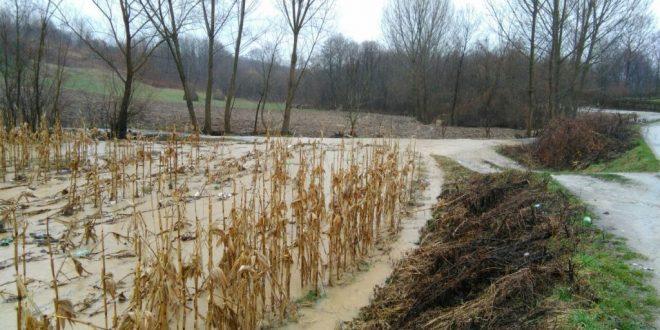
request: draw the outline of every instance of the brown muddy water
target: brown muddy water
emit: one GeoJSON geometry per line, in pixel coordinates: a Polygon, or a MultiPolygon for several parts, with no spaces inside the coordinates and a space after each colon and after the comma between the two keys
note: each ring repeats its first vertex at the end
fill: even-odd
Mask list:
{"type": "MultiPolygon", "coordinates": [[[[197,234],[208,231],[209,209],[213,215],[212,227],[230,228],[231,209],[240,206],[265,209],[273,191],[271,176],[275,170],[270,157],[273,140],[247,138],[240,140],[217,140],[194,144],[182,143],[175,147],[179,169],[167,171],[173,165],[162,162],[163,156],[173,150],[166,142],[135,142],[129,146],[118,146],[102,141],[86,145],[84,164],[75,181],[76,192],[72,192],[72,173],[68,170],[50,171],[46,181],[33,164],[22,171],[24,177],[12,175],[10,166],[0,187],[0,206],[5,217],[12,203],[17,206],[14,216],[27,224],[25,244],[20,243],[16,252],[25,259],[25,269],[18,267],[28,285],[24,309],[35,316],[53,314],[54,292],[48,248],[41,239],[48,223],[53,237],[59,241],[52,244],[60,300],[69,300],[75,309],[75,319],[85,322],[65,326],[75,328],[104,327],[104,309],[102,298],[100,236],[104,233],[106,273],[111,273],[117,288],[117,298],[108,298],[110,320],[116,308],[119,317],[129,312],[137,259],[131,238],[139,226],[145,243],[155,249],[164,242],[163,235],[173,242],[178,237],[172,228],[182,226],[183,242],[181,248],[182,259],[186,261],[195,254],[197,234]],[[116,183],[115,191],[111,192],[110,182],[119,175],[108,169],[113,157],[123,159],[126,164],[120,176],[129,179],[116,183]],[[102,179],[101,191],[102,201],[95,207],[92,202],[94,176],[102,179]],[[63,212],[71,200],[71,193],[77,193],[82,202],[76,212],[63,212]],[[134,167],[130,157],[149,154],[154,161],[134,167]],[[85,230],[91,222],[97,240],[86,240],[85,230]],[[253,195],[265,196],[252,206],[247,204],[253,195]],[[186,187],[177,193],[179,202],[175,202],[173,187],[186,187]],[[79,261],[84,271],[79,275],[73,259],[79,261]],[[89,176],[91,167],[98,169],[89,176]]],[[[400,190],[410,189],[414,183],[423,183],[424,189],[418,190],[413,203],[408,203],[405,192],[391,215],[382,215],[383,226],[367,245],[368,249],[330,285],[332,263],[328,261],[332,243],[328,240],[329,224],[323,227],[324,237],[319,241],[322,266],[318,264],[321,280],[318,289],[321,299],[307,300],[310,290],[309,283],[301,286],[300,265],[296,247],[296,224],[289,223],[285,230],[292,253],[289,300],[299,304],[279,303],[286,312],[284,321],[273,315],[271,303],[266,302],[256,311],[260,318],[253,323],[259,327],[273,327],[331,329],[356,316],[360,307],[367,305],[375,287],[383,283],[391,272],[393,263],[414,247],[419,237],[419,231],[431,216],[431,210],[442,186],[442,174],[431,158],[433,154],[447,155],[476,170],[487,171],[490,165],[515,166],[494,154],[493,147],[508,142],[489,140],[399,140],[277,139],[287,154],[284,166],[287,178],[283,183],[283,202],[290,206],[300,194],[294,186],[304,157],[304,166],[323,168],[321,185],[328,213],[332,211],[333,175],[341,168],[349,169],[351,164],[368,166],[382,150],[389,150],[397,157],[395,173],[402,173],[400,190]],[[414,154],[416,170],[405,172],[404,168],[414,154]],[[395,233],[385,227],[388,221],[396,227],[395,233]]],[[[16,328],[16,273],[14,265],[14,243],[7,240],[6,246],[0,246],[0,325],[4,328],[16,328]]],[[[208,293],[187,296],[185,325],[204,327],[208,293]],[[193,299],[198,302],[197,318],[192,311],[193,299]]],[[[219,245],[214,249],[213,264],[223,258],[224,248],[219,245]]],[[[182,313],[172,314],[169,326],[180,326],[182,313]]],[[[265,295],[270,297],[275,290],[269,285],[264,285],[265,295]]],[[[13,238],[11,227],[8,232],[0,235],[0,240],[13,238]]],[[[203,265],[208,264],[208,257],[202,253],[200,260],[203,265]]],[[[286,217],[290,218],[292,210],[287,206],[286,217]]],[[[192,281],[186,281],[188,290],[192,290],[192,281]]],[[[229,301],[238,297],[223,297],[229,301]]]]}
{"type": "MultiPolygon", "coordinates": [[[[301,165],[309,166],[306,177],[312,168],[319,168],[320,195],[328,196],[326,205],[348,203],[329,199],[335,189],[349,189],[333,183],[334,176],[371,164],[392,165],[382,169],[384,175],[391,173],[398,175],[395,181],[385,176],[383,185],[395,185],[381,196],[393,206],[379,206],[389,214],[379,215],[377,236],[365,244],[387,248],[393,228],[398,228],[405,208],[405,191],[412,183],[414,173],[403,168],[412,165],[414,151],[401,149],[391,141],[366,142],[334,140],[330,143],[318,141],[281,140],[278,151],[267,148],[274,143],[263,141],[238,141],[172,145],[145,142],[145,146],[108,144],[101,141],[84,147],[72,173],[70,169],[48,172],[48,179],[33,163],[20,170],[9,168],[6,181],[0,185],[0,198],[5,216],[25,224],[25,239],[17,246],[12,245],[13,231],[3,234],[6,244],[0,248],[0,287],[4,300],[0,307],[0,324],[9,328],[16,328],[16,272],[13,253],[19,254],[19,271],[27,286],[23,312],[38,318],[44,315],[52,315],[54,310],[50,250],[58,283],[58,297],[72,304],[74,328],[104,327],[107,312],[111,325],[130,312],[136,267],[140,262],[131,238],[140,230],[143,249],[155,250],[169,241],[179,241],[182,265],[194,256],[199,234],[208,229],[208,212],[218,216],[213,222],[221,232],[233,229],[234,210],[241,207],[244,214],[252,207],[265,209],[277,186],[282,202],[291,206],[302,192],[293,188],[301,165]],[[102,260],[116,289],[107,306],[102,303],[103,290],[100,278],[102,260]],[[160,158],[160,162],[135,162],[131,157],[142,157],[146,153],[160,158]],[[279,152],[281,157],[279,169],[268,157],[279,152]],[[268,183],[280,169],[285,169],[281,181],[268,183]],[[47,227],[51,234],[51,247],[42,239],[47,227]],[[112,158],[121,158],[120,169],[111,167],[112,158]],[[100,233],[104,233],[105,251],[100,251],[100,233]],[[102,201],[92,203],[99,188],[102,201]],[[255,196],[263,196],[258,207],[255,196]],[[94,184],[99,178],[102,182],[98,188],[94,184]],[[69,209],[73,200],[76,210],[69,209]]],[[[287,281],[286,299],[296,300],[305,296],[310,288],[295,270],[302,267],[295,252],[297,226],[289,221],[283,233],[285,250],[292,253],[288,268],[294,270],[278,279],[287,281]]],[[[204,324],[206,293],[188,294],[185,315],[173,311],[169,319],[170,326],[204,324]],[[190,300],[196,300],[197,317],[193,314],[190,300]]],[[[317,265],[321,277],[319,290],[323,291],[332,273],[328,254],[333,243],[324,238],[319,241],[323,266],[317,265]]],[[[284,323],[265,309],[276,306],[265,302],[257,307],[252,325],[271,326],[284,323]]],[[[344,283],[354,271],[344,247],[344,257],[338,256],[335,283],[344,283]]],[[[225,259],[223,245],[215,249],[213,264],[225,259]]],[[[294,315],[296,306],[279,302],[285,315],[294,315]]],[[[285,205],[282,219],[291,218],[293,210],[285,205]]],[[[272,284],[264,284],[262,289],[274,296],[272,284]]],[[[140,264],[147,276],[154,270],[140,264]]],[[[344,232],[341,243],[347,245],[348,234],[344,232]]],[[[206,265],[209,259],[202,254],[201,264],[206,265]]],[[[365,254],[357,259],[371,258],[372,252],[365,254]]],[[[186,280],[187,291],[191,290],[191,280],[186,280]]],[[[223,296],[224,302],[239,298],[223,296]]],[[[324,231],[332,231],[323,224],[324,231]]],[[[22,152],[18,146],[13,152],[22,152]]]]}

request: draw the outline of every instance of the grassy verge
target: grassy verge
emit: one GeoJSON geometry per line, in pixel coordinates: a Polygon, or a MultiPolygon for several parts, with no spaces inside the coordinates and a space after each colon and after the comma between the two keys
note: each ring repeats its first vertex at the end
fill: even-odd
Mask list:
{"type": "MultiPolygon", "coordinates": [[[[573,258],[575,264],[578,281],[584,283],[584,289],[577,293],[568,286],[557,286],[551,299],[566,307],[566,325],[572,328],[599,329],[629,329],[652,328],[655,313],[660,306],[660,301],[654,288],[647,283],[652,274],[629,265],[632,261],[645,258],[628,248],[624,240],[597,228],[591,223],[583,221],[584,217],[595,218],[581,202],[556,181],[549,179],[548,189],[551,194],[566,196],[573,209],[577,210],[574,216],[573,223],[583,229],[578,237],[577,248],[573,258]]],[[[543,174],[549,178],[549,174],[543,174]]]]}
{"type": "Polygon", "coordinates": [[[614,182],[622,184],[626,184],[631,183],[632,180],[622,175],[610,173],[592,173],[594,174],[589,174],[589,176],[605,181],[614,182]]]}
{"type": "Polygon", "coordinates": [[[636,139],[633,148],[614,159],[606,162],[593,164],[586,168],[583,172],[590,173],[617,172],[656,172],[660,171],[660,162],[643,138],[640,137],[636,139]]]}
{"type": "Polygon", "coordinates": [[[437,155],[433,155],[434,160],[435,160],[437,165],[443,169],[444,179],[445,183],[456,183],[462,181],[466,178],[473,174],[474,172],[461,165],[457,162],[449,157],[437,155]]]}
{"type": "MultiPolygon", "coordinates": [[[[577,234],[571,242],[562,242],[566,244],[575,244],[576,248],[571,258],[575,268],[575,284],[559,283],[543,304],[553,307],[560,316],[556,318],[559,327],[594,329],[629,329],[652,328],[655,313],[660,306],[660,301],[654,288],[647,283],[652,274],[646,271],[629,265],[632,261],[645,258],[628,248],[624,240],[599,229],[590,222],[584,221],[585,216],[595,220],[595,215],[591,214],[582,202],[570,193],[547,173],[533,175],[537,179],[547,182],[547,192],[550,199],[566,200],[571,215],[567,223],[574,227],[577,234]]],[[[447,157],[436,156],[435,159],[445,172],[448,181],[467,181],[474,173],[447,157]]],[[[620,180],[620,178],[603,175],[610,180],[620,180]]]]}

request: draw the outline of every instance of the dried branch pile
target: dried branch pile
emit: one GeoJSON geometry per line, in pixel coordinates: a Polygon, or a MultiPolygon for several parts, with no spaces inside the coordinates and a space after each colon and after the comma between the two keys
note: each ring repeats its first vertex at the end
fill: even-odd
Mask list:
{"type": "Polygon", "coordinates": [[[429,222],[420,247],[399,263],[387,284],[377,290],[371,305],[363,309],[359,318],[350,325],[355,328],[489,328],[532,327],[544,312],[539,303],[556,282],[567,280],[571,275],[570,264],[572,228],[566,223],[565,206],[561,201],[551,200],[546,196],[546,184],[527,174],[506,173],[494,175],[476,175],[459,189],[443,191],[435,219],[429,222]]]}
{"type": "Polygon", "coordinates": [[[537,140],[528,145],[518,146],[505,148],[504,152],[518,159],[532,167],[540,167],[556,169],[583,169],[592,164],[613,159],[630,148],[634,141],[635,134],[634,125],[636,117],[632,115],[588,113],[572,118],[563,117],[552,120],[542,131],[537,140]]]}

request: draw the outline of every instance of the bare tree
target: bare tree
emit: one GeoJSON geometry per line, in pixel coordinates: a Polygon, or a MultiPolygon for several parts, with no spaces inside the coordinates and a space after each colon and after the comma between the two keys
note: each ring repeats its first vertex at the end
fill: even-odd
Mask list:
{"type": "Polygon", "coordinates": [[[204,126],[203,129],[204,133],[209,134],[212,132],[212,116],[211,112],[213,96],[214,76],[214,65],[216,50],[217,37],[226,23],[237,0],[222,1],[224,0],[209,0],[200,2],[204,20],[204,26],[208,42],[207,51],[208,60],[207,65],[207,77],[205,99],[204,126]]]}
{"type": "Polygon", "coordinates": [[[261,122],[264,129],[267,131],[271,129],[266,124],[264,117],[266,105],[268,101],[269,95],[271,89],[273,69],[279,63],[279,49],[282,38],[281,35],[276,38],[274,42],[267,42],[264,46],[259,49],[255,50],[255,56],[258,60],[260,64],[260,70],[261,86],[256,110],[254,119],[253,134],[258,134],[258,125],[259,117],[261,114],[261,122]]]}
{"type": "Polygon", "coordinates": [[[293,38],[286,98],[281,134],[289,134],[291,112],[294,98],[300,82],[305,72],[310,57],[328,19],[331,10],[334,4],[334,0],[279,0],[280,9],[285,18],[293,38]],[[299,44],[301,35],[306,29],[313,30],[312,43],[307,58],[300,69],[298,67],[299,44]]]}
{"type": "Polygon", "coordinates": [[[593,64],[618,41],[630,37],[645,41],[650,39],[653,27],[652,20],[647,14],[650,4],[648,0],[604,0],[598,1],[578,0],[573,7],[570,26],[572,27],[570,60],[572,67],[568,90],[572,111],[576,110],[576,95],[582,92],[587,74],[593,64]]]}
{"type": "Polygon", "coordinates": [[[224,133],[227,134],[231,133],[231,116],[233,108],[236,89],[236,81],[241,48],[241,44],[243,36],[244,23],[246,14],[246,0],[238,0],[239,4],[237,13],[238,27],[234,48],[234,55],[232,67],[232,72],[228,89],[226,95],[224,117],[224,133]]]}
{"type": "Polygon", "coordinates": [[[191,14],[199,3],[199,0],[138,0],[142,7],[144,13],[151,23],[154,28],[162,38],[168,47],[174,61],[179,78],[184,92],[184,96],[192,127],[195,132],[199,130],[194,107],[193,100],[196,93],[190,85],[186,71],[186,65],[181,48],[181,35],[190,23],[191,14]]]}
{"type": "Polygon", "coordinates": [[[470,42],[477,27],[476,20],[471,16],[467,10],[463,10],[458,13],[455,25],[456,29],[454,41],[458,54],[458,61],[456,69],[456,75],[454,83],[451,109],[450,112],[450,125],[456,125],[456,111],[461,83],[461,78],[464,64],[470,42]]]}
{"type": "Polygon", "coordinates": [[[50,34],[53,28],[52,18],[60,1],[52,0],[44,0],[28,2],[15,0],[8,5],[0,7],[1,12],[0,23],[0,51],[2,55],[0,67],[2,78],[0,101],[3,105],[3,122],[9,128],[25,122],[33,130],[40,128],[44,124],[50,124],[59,106],[62,80],[64,79],[63,70],[63,65],[65,61],[67,43],[55,36],[51,37],[50,34]],[[51,50],[56,50],[58,54],[58,60],[55,67],[54,74],[46,65],[46,60],[51,50]]]}
{"type": "Polygon", "coordinates": [[[392,47],[406,58],[410,68],[410,83],[415,113],[418,119],[424,123],[431,123],[434,118],[428,107],[429,96],[428,73],[431,60],[438,52],[446,36],[451,18],[452,10],[450,0],[390,0],[383,17],[385,35],[392,47]]]}
{"type": "Polygon", "coordinates": [[[535,83],[538,47],[539,40],[538,35],[538,29],[543,8],[547,5],[547,0],[513,0],[503,2],[501,7],[497,7],[493,1],[489,1],[489,5],[492,15],[497,23],[499,29],[500,35],[508,41],[511,45],[518,46],[517,49],[527,56],[527,103],[525,119],[526,135],[531,137],[534,121],[534,115],[536,107],[535,90],[535,83]]]}
{"type": "Polygon", "coordinates": [[[122,139],[126,137],[130,111],[134,97],[135,84],[138,76],[147,63],[154,50],[162,43],[162,39],[157,41],[157,34],[149,32],[147,28],[148,20],[141,20],[144,8],[140,6],[138,0],[122,0],[118,1],[110,0],[89,0],[105,21],[105,25],[95,24],[73,26],[65,17],[65,22],[70,28],[82,41],[113,73],[121,82],[121,92],[112,94],[121,94],[120,102],[112,101],[118,108],[115,115],[109,123],[113,136],[122,139]],[[106,35],[115,43],[111,46],[105,43],[100,43],[94,38],[99,35],[106,35]],[[120,53],[119,57],[115,56],[115,48],[120,53]]]}
{"type": "Polygon", "coordinates": [[[70,45],[70,40],[60,40],[58,45],[57,56],[53,80],[54,96],[52,104],[52,108],[48,117],[49,123],[54,123],[61,124],[61,112],[60,103],[65,75],[64,71],[68,56],[70,45]]]}
{"type": "Polygon", "coordinates": [[[550,0],[545,12],[545,24],[549,32],[550,47],[548,63],[548,89],[549,93],[548,98],[548,109],[550,117],[558,116],[562,110],[561,101],[560,86],[561,82],[562,66],[565,59],[562,55],[564,50],[564,35],[571,7],[573,4],[572,0],[550,0]]]}
{"type": "Polygon", "coordinates": [[[351,42],[341,34],[337,34],[330,37],[324,42],[322,47],[319,52],[319,64],[326,79],[322,93],[326,103],[329,103],[332,109],[337,109],[340,105],[339,103],[345,100],[345,96],[342,90],[344,86],[344,77],[343,73],[348,47],[351,42]]]}
{"type": "Polygon", "coordinates": [[[42,74],[42,70],[46,48],[46,39],[48,32],[51,18],[57,5],[52,0],[48,0],[39,15],[39,30],[38,45],[32,67],[33,81],[33,94],[30,114],[27,116],[31,117],[28,121],[32,126],[33,131],[37,129],[42,118],[43,106],[44,108],[42,90],[44,88],[45,78],[42,74]]]}
{"type": "Polygon", "coordinates": [[[0,22],[1,27],[0,36],[2,40],[3,58],[2,68],[4,93],[3,98],[5,111],[3,111],[4,117],[4,123],[9,128],[13,127],[18,124],[20,114],[22,105],[22,82],[27,65],[27,60],[24,56],[20,56],[23,49],[24,33],[24,26],[28,23],[30,8],[27,6],[22,6],[18,0],[14,0],[12,4],[4,8],[0,22]]]}

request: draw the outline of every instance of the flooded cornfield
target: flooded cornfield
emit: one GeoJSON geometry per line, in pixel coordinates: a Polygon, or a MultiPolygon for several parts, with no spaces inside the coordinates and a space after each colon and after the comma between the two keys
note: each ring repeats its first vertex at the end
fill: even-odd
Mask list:
{"type": "MultiPolygon", "coordinates": [[[[2,325],[11,328],[175,328],[255,328],[304,325],[308,322],[321,322],[316,305],[332,304],[336,301],[358,299],[354,312],[368,301],[374,286],[382,282],[389,272],[391,252],[409,247],[428,214],[418,217],[419,197],[428,185],[414,141],[272,138],[231,138],[203,139],[196,135],[179,135],[174,132],[151,137],[136,135],[124,140],[109,140],[103,132],[92,130],[65,131],[58,129],[30,133],[26,128],[0,134],[0,203],[3,232],[0,236],[0,284],[2,325]],[[362,291],[354,296],[345,295],[356,282],[362,291]]],[[[337,320],[337,315],[325,319],[330,328],[337,320]]]]}

